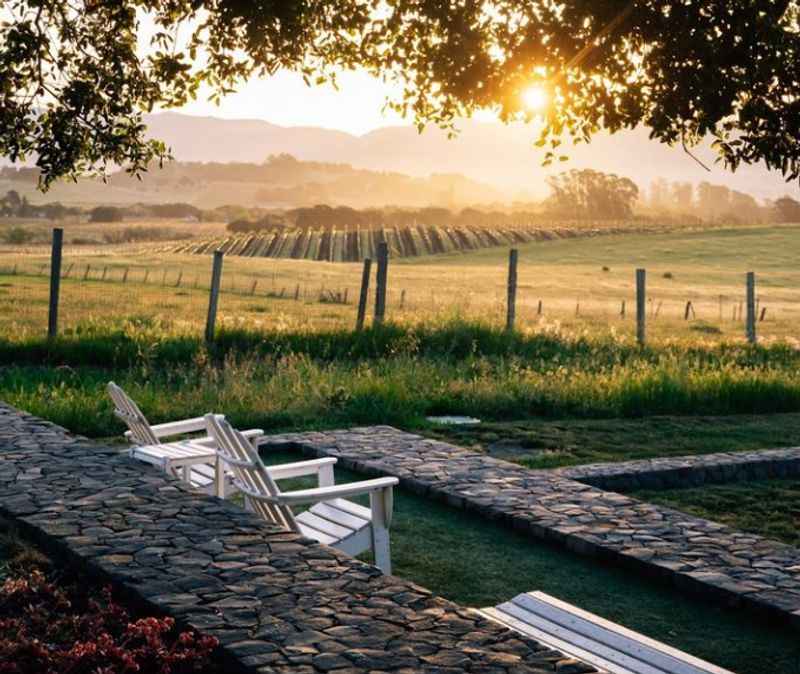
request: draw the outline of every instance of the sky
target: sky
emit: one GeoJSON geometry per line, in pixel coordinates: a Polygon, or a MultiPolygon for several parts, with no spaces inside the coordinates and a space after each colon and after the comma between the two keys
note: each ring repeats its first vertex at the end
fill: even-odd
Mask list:
{"type": "Polygon", "coordinates": [[[208,91],[201,91],[196,100],[177,111],[189,114],[237,119],[260,119],[286,126],[314,126],[345,131],[359,136],[380,127],[408,123],[390,111],[381,113],[389,90],[387,85],[363,72],[345,72],[338,77],[338,90],[329,85],[307,87],[300,75],[282,70],[273,77],[262,79],[253,79],[241,86],[237,92],[224,98],[219,106],[208,101],[208,91]]]}

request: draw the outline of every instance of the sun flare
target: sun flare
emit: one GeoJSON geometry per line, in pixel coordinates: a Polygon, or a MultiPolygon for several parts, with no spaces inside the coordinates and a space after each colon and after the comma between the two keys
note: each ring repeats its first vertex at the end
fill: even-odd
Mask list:
{"type": "Polygon", "coordinates": [[[526,107],[531,111],[537,112],[543,110],[546,106],[548,102],[548,97],[547,93],[543,87],[536,85],[532,85],[523,91],[522,95],[522,99],[526,107]]]}

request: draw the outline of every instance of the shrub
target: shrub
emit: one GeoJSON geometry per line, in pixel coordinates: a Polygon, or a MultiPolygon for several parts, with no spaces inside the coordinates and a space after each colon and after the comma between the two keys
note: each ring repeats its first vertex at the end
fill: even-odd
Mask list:
{"type": "Polygon", "coordinates": [[[673,279],[674,277],[675,276],[671,273],[673,272],[666,272],[663,274],[663,278],[668,279],[673,279]]]}
{"type": "Polygon", "coordinates": [[[4,234],[4,240],[7,244],[16,245],[21,245],[30,242],[34,237],[34,233],[20,226],[14,226],[4,234]]]}
{"type": "Polygon", "coordinates": [[[207,672],[211,653],[219,645],[216,638],[191,632],[176,633],[174,619],[150,617],[133,620],[127,610],[113,600],[110,589],[87,594],[85,588],[64,588],[51,583],[41,571],[33,571],[28,576],[7,579],[0,589],[0,674],[53,674],[60,672],[155,672],[161,674],[187,674],[200,671],[207,672]]]}
{"type": "Polygon", "coordinates": [[[149,241],[164,241],[188,239],[194,237],[191,233],[167,227],[125,227],[124,229],[114,230],[103,233],[103,238],[106,243],[111,244],[118,244],[149,241]]]}
{"type": "Polygon", "coordinates": [[[169,218],[195,218],[199,220],[203,212],[198,208],[188,203],[167,203],[165,204],[155,204],[147,206],[146,210],[156,217],[169,218]]]}
{"type": "Polygon", "coordinates": [[[255,221],[247,218],[242,218],[236,219],[228,223],[227,230],[231,232],[238,233],[254,232],[286,227],[286,222],[281,216],[272,214],[267,214],[255,221]]]}
{"type": "Polygon", "coordinates": [[[722,334],[722,330],[718,326],[701,321],[697,321],[697,322],[690,326],[690,330],[706,334],[713,334],[715,335],[722,334]]]}
{"type": "Polygon", "coordinates": [[[123,209],[109,206],[100,206],[91,210],[89,216],[89,222],[95,222],[108,223],[121,222],[123,219],[124,213],[123,209]]]}
{"type": "Polygon", "coordinates": [[[16,245],[27,243],[33,239],[33,233],[23,227],[16,226],[10,229],[4,236],[4,241],[9,244],[16,245]]]}

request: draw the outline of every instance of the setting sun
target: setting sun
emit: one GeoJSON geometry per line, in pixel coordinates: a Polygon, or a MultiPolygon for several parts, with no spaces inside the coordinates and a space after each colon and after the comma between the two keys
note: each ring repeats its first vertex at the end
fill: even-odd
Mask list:
{"type": "Polygon", "coordinates": [[[546,91],[541,86],[533,85],[522,92],[522,100],[527,108],[532,111],[540,111],[548,104],[548,96],[546,91]]]}

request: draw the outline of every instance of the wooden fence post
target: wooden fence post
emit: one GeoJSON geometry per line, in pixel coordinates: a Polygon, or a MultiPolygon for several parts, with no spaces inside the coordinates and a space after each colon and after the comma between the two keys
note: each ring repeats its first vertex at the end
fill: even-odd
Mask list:
{"type": "Polygon", "coordinates": [[[101,281],[104,281],[106,278],[108,267],[106,266],[104,266],[102,274],[101,281]]]}
{"type": "Polygon", "coordinates": [[[400,303],[400,309],[404,309],[405,306],[406,290],[404,289],[401,290],[400,303]]]}
{"type": "Polygon", "coordinates": [[[143,282],[145,285],[148,281],[150,271],[148,267],[145,271],[145,275],[143,281],[143,282]]]}
{"type": "Polygon", "coordinates": [[[639,345],[644,345],[646,337],[646,270],[641,268],[636,270],[636,298],[637,320],[637,341],[639,345]]]}
{"type": "Polygon", "coordinates": [[[748,272],[746,276],[746,334],[748,343],[755,344],[757,340],[756,331],[755,280],[755,276],[754,272],[748,272]]]}
{"type": "Polygon", "coordinates": [[[71,263],[67,269],[64,275],[65,278],[68,278],[74,266],[74,263],[71,263]]]}
{"type": "Polygon", "coordinates": [[[516,309],[517,274],[518,252],[517,248],[509,250],[509,261],[507,285],[507,307],[506,330],[510,331],[514,329],[516,309]]]}
{"type": "Polygon", "coordinates": [[[623,299],[621,302],[620,315],[620,319],[624,319],[626,315],[626,301],[623,299]]]}
{"type": "Polygon", "coordinates": [[[49,318],[48,319],[48,338],[52,339],[56,337],[57,331],[59,299],[63,239],[63,228],[53,228],[51,260],[50,279],[49,318]]]}
{"type": "Polygon", "coordinates": [[[215,324],[222,272],[223,252],[219,250],[214,251],[208,313],[205,334],[205,338],[207,342],[212,342],[214,338],[215,324]]]}
{"type": "Polygon", "coordinates": [[[372,262],[370,258],[365,258],[363,262],[363,268],[361,285],[358,308],[356,326],[357,331],[363,329],[367,303],[370,278],[371,266],[372,262]]]}
{"type": "Polygon", "coordinates": [[[373,323],[379,325],[384,322],[386,307],[386,298],[388,267],[388,245],[385,241],[378,244],[377,257],[376,288],[375,310],[373,323]]]}
{"type": "Polygon", "coordinates": [[[538,301],[537,314],[539,316],[541,316],[543,312],[543,302],[541,299],[538,301]]]}
{"type": "Polygon", "coordinates": [[[180,269],[178,276],[175,287],[177,288],[181,287],[183,273],[180,269]]]}
{"type": "Polygon", "coordinates": [[[91,267],[90,268],[90,264],[87,264],[85,272],[83,276],[83,280],[87,280],[89,276],[91,267]]]}
{"type": "Polygon", "coordinates": [[[129,272],[129,268],[127,266],[124,272],[122,282],[123,284],[127,282],[129,272]]]}

